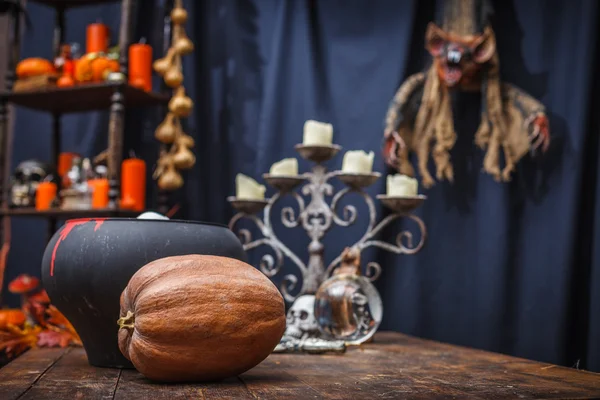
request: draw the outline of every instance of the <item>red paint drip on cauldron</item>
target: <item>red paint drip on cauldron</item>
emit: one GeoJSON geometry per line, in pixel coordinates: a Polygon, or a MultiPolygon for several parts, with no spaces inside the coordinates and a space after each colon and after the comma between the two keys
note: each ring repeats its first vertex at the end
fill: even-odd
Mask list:
{"type": "Polygon", "coordinates": [[[50,276],[54,276],[54,271],[56,255],[60,244],[69,234],[76,226],[82,225],[89,222],[95,221],[96,224],[93,231],[97,231],[104,221],[104,218],[96,218],[92,219],[88,218],[86,219],[80,219],[67,221],[65,227],[61,232],[59,238],[56,243],[54,247],[51,259],[50,276]]]}

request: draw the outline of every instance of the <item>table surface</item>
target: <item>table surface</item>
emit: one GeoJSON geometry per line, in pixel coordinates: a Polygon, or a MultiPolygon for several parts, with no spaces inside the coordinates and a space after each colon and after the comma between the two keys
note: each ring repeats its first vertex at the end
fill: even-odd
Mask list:
{"type": "Polygon", "coordinates": [[[153,400],[189,398],[200,399],[210,398],[273,399],[302,398],[351,399],[436,398],[440,397],[497,399],[502,398],[600,398],[600,374],[593,373],[420,339],[396,333],[383,332],[376,335],[373,343],[350,349],[343,355],[272,354],[260,365],[236,378],[228,379],[219,383],[205,384],[168,385],[151,383],[134,370],[97,368],[88,365],[83,348],[53,349],[33,349],[0,369],[0,399],[149,399],[153,400]]]}

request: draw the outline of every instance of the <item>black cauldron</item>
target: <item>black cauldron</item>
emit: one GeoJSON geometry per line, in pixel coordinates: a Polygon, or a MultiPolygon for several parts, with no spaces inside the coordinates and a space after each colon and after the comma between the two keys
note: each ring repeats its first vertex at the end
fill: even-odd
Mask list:
{"type": "Polygon", "coordinates": [[[147,263],[164,257],[191,254],[219,255],[246,261],[246,255],[238,238],[226,226],[188,221],[166,220],[150,220],[119,218],[69,220],[56,233],[47,245],[42,262],[42,282],[52,302],[73,325],[81,338],[90,364],[97,367],[133,368],[132,364],[122,355],[118,347],[117,335],[120,306],[120,296],[133,274],[147,263]]]}

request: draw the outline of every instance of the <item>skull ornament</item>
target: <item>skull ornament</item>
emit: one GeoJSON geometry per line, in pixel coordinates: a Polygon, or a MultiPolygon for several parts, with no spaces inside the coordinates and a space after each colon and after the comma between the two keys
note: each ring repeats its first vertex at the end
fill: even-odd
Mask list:
{"type": "Polygon", "coordinates": [[[35,196],[39,183],[52,177],[52,171],[49,165],[36,160],[28,160],[20,163],[17,167],[11,179],[11,207],[31,207],[35,205],[35,196]]]}
{"type": "Polygon", "coordinates": [[[287,314],[287,325],[285,335],[299,339],[306,336],[315,336],[318,332],[318,325],[314,313],[315,296],[311,294],[306,294],[297,298],[292,305],[287,314]]]}

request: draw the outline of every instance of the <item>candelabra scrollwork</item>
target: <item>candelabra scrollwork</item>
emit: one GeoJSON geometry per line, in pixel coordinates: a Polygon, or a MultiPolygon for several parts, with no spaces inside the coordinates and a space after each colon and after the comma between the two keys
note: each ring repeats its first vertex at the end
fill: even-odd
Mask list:
{"type": "MultiPolygon", "coordinates": [[[[358,194],[364,201],[368,209],[368,224],[362,237],[352,246],[360,250],[370,247],[375,247],[397,254],[415,254],[423,247],[426,237],[426,227],[422,220],[410,213],[425,200],[425,196],[402,197],[376,196],[381,203],[393,212],[377,223],[377,213],[374,199],[364,190],[380,177],[380,173],[358,174],[349,174],[342,171],[328,171],[321,163],[330,159],[340,150],[340,146],[295,146],[302,157],[315,163],[310,172],[295,176],[279,176],[264,174],[265,181],[279,191],[267,200],[243,200],[232,197],[228,199],[239,212],[232,218],[229,224],[230,229],[235,231],[237,223],[242,219],[249,219],[258,229],[263,237],[253,240],[249,229],[239,229],[237,233],[246,251],[252,250],[262,246],[270,248],[271,252],[263,255],[259,263],[260,270],[268,276],[273,277],[280,272],[286,258],[291,260],[297,272],[287,274],[283,277],[280,289],[286,301],[292,302],[298,297],[305,294],[314,294],[325,279],[331,275],[340,264],[341,255],[337,257],[325,268],[323,259],[324,247],[321,240],[334,224],[343,227],[349,227],[358,220],[358,209],[352,204],[340,206],[342,199],[350,193],[358,194]],[[285,195],[295,198],[297,208],[288,206],[282,208],[280,220],[284,227],[291,228],[303,227],[311,241],[308,247],[309,258],[306,264],[278,238],[273,229],[271,213],[274,207],[285,195]],[[420,236],[419,241],[415,243],[412,231],[401,231],[392,243],[376,239],[383,229],[401,217],[416,222],[420,236]],[[330,182],[334,177],[345,183],[346,187],[335,193],[333,186],[330,182]],[[302,287],[293,294],[300,278],[302,278],[302,287]],[[261,219],[254,215],[261,210],[265,210],[261,219]],[[301,195],[293,189],[302,184],[301,195]],[[331,203],[326,202],[327,197],[331,197],[331,203]]],[[[381,274],[382,267],[375,261],[366,264],[363,276],[374,282],[381,274]]]]}
{"type": "MultiPolygon", "coordinates": [[[[275,255],[267,253],[262,256],[259,265],[260,270],[267,276],[271,278],[278,274],[283,266],[285,257],[289,258],[301,272],[303,277],[306,273],[306,266],[295,253],[290,250],[284,243],[279,240],[272,228],[270,217],[271,205],[275,203],[281,196],[276,194],[265,208],[264,222],[255,215],[243,211],[235,215],[228,224],[232,231],[240,219],[247,218],[254,223],[263,237],[253,240],[250,229],[238,229],[237,234],[241,241],[246,252],[262,246],[268,247],[275,255]]],[[[298,279],[294,274],[288,274],[283,277],[282,283],[280,288],[287,301],[292,301],[295,297],[290,294],[296,287],[298,279]]],[[[303,207],[303,201],[298,195],[297,197],[301,210],[303,207]]],[[[284,213],[292,213],[292,218],[288,222],[293,222],[293,215],[294,211],[290,209],[284,213]]]]}
{"type": "MultiPolygon", "coordinates": [[[[405,254],[409,255],[414,254],[420,251],[426,240],[426,229],[425,225],[421,219],[415,215],[397,214],[391,214],[384,218],[380,223],[373,227],[374,220],[372,217],[368,230],[362,238],[352,246],[362,250],[369,247],[377,247],[396,254],[405,254]],[[383,241],[374,239],[384,228],[399,218],[406,218],[415,221],[418,225],[420,236],[419,240],[415,245],[413,241],[413,233],[407,230],[402,231],[396,235],[395,243],[390,243],[383,241]]],[[[375,262],[369,262],[363,275],[373,281],[374,281],[381,275],[381,266],[375,262]]],[[[326,276],[330,276],[340,263],[341,259],[341,255],[333,260],[326,269],[326,276]]]]}

